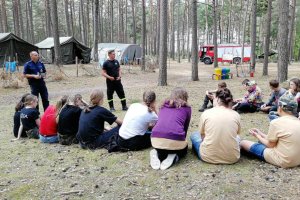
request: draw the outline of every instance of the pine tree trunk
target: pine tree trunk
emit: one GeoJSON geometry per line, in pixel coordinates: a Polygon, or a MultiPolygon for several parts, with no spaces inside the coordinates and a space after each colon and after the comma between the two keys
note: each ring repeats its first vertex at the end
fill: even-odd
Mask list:
{"type": "MultiPolygon", "coordinates": [[[[51,22],[50,9],[50,5],[49,0],[45,0],[45,4],[46,18],[46,33],[47,37],[51,37],[52,35],[52,27],[51,22]]],[[[29,13],[30,15],[30,10],[29,13]]],[[[29,0],[27,1],[29,2],[29,0]]],[[[27,4],[29,5],[29,3],[27,4]]]]}
{"type": "Polygon", "coordinates": [[[191,62],[190,49],[190,28],[191,22],[190,24],[191,20],[190,4],[189,1],[191,0],[186,0],[187,6],[187,44],[186,53],[188,60],[188,62],[191,62]]]}
{"type": "Polygon", "coordinates": [[[18,0],[14,0],[13,3],[13,15],[14,27],[14,31],[17,36],[20,36],[20,27],[19,16],[19,12],[18,14],[19,9],[18,0]]]}
{"type": "Polygon", "coordinates": [[[180,54],[181,56],[180,51],[180,0],[177,0],[177,61],[178,63],[182,62],[180,60],[180,54]]]}
{"type": "Polygon", "coordinates": [[[290,17],[289,24],[288,41],[288,48],[289,54],[288,52],[289,58],[289,62],[290,64],[293,58],[293,40],[294,36],[295,22],[294,24],[295,20],[295,14],[296,4],[296,0],[292,0],[291,3],[290,8],[291,6],[290,11],[290,17]]]}
{"type": "Polygon", "coordinates": [[[192,81],[197,81],[199,80],[198,73],[198,49],[197,30],[197,0],[191,0],[190,6],[191,14],[191,20],[192,38],[191,56],[192,62],[192,81]]]}
{"type": "Polygon", "coordinates": [[[18,5],[17,9],[18,7],[18,11],[19,17],[18,15],[20,27],[20,34],[21,38],[24,38],[24,32],[25,34],[24,27],[23,16],[21,7],[22,7],[20,0],[18,0],[18,5]]]}
{"type": "Polygon", "coordinates": [[[72,35],[71,30],[71,26],[69,14],[69,4],[68,0],[64,0],[65,16],[66,23],[67,29],[67,35],[70,36],[72,35]]]}
{"type": "Polygon", "coordinates": [[[256,20],[257,10],[257,0],[252,0],[252,9],[251,18],[252,16],[251,25],[251,70],[254,71],[255,71],[256,59],[256,51],[255,53],[256,47],[256,26],[257,18],[256,20]]]}
{"type": "Polygon", "coordinates": [[[93,22],[94,28],[94,56],[93,54],[94,58],[94,61],[97,62],[98,62],[98,40],[99,24],[98,19],[99,21],[99,0],[94,0],[94,24],[93,22]]]}
{"type": "Polygon", "coordinates": [[[135,1],[133,0],[131,0],[132,14],[132,20],[133,24],[131,25],[133,26],[132,29],[133,44],[136,44],[137,41],[136,36],[136,25],[135,12],[134,5],[135,1]]]}
{"type": "Polygon", "coordinates": [[[279,1],[278,5],[279,13],[278,36],[277,34],[278,46],[278,78],[279,82],[283,82],[287,80],[288,76],[288,33],[288,25],[289,5],[289,0],[281,0],[283,1],[279,1]]]}
{"type": "Polygon", "coordinates": [[[72,0],[72,4],[69,4],[70,10],[70,21],[71,35],[74,36],[74,24],[75,19],[74,15],[76,14],[73,14],[74,10],[73,7],[74,3],[72,0]]]}
{"type": "Polygon", "coordinates": [[[175,0],[171,0],[170,4],[172,5],[170,5],[171,21],[170,19],[171,23],[171,31],[170,48],[170,58],[171,56],[172,60],[175,60],[175,19],[174,15],[175,7],[175,0]]]}
{"type": "Polygon", "coordinates": [[[218,4],[217,0],[213,0],[213,36],[214,52],[214,68],[217,68],[218,66],[218,52],[217,47],[218,49],[217,38],[217,27],[218,21],[217,23],[218,15],[217,8],[218,4]]]}
{"type": "Polygon", "coordinates": [[[145,4],[145,0],[142,0],[142,47],[141,64],[141,70],[144,71],[145,71],[145,62],[146,46],[145,48],[146,42],[146,15],[145,4]]]}
{"type": "Polygon", "coordinates": [[[167,43],[168,21],[168,0],[162,0],[164,1],[160,1],[160,37],[159,56],[159,74],[158,85],[161,86],[166,86],[167,84],[167,43]]]}
{"type": "Polygon", "coordinates": [[[91,42],[90,35],[91,31],[90,28],[91,30],[90,25],[90,14],[89,10],[90,6],[90,0],[86,0],[86,12],[85,16],[86,20],[85,18],[86,24],[86,32],[85,30],[86,44],[89,46],[91,46],[91,42]]]}
{"type": "Polygon", "coordinates": [[[1,9],[0,18],[2,19],[0,19],[2,22],[2,28],[3,32],[8,32],[8,24],[7,19],[6,6],[5,1],[7,0],[1,0],[1,9]]]}
{"type": "Polygon", "coordinates": [[[123,29],[125,29],[124,34],[123,38],[124,36],[124,42],[127,43],[128,43],[128,16],[127,18],[128,14],[128,2],[129,1],[125,0],[125,25],[124,23],[125,28],[123,29]]]}
{"type": "Polygon", "coordinates": [[[264,55],[263,72],[262,76],[267,76],[268,74],[268,61],[269,53],[270,39],[271,23],[272,17],[271,19],[272,7],[272,0],[268,0],[267,18],[266,21],[266,31],[265,38],[264,51],[264,55]]]}
{"type": "Polygon", "coordinates": [[[114,33],[113,31],[114,25],[113,21],[114,23],[113,17],[114,19],[114,14],[113,10],[114,12],[113,5],[113,1],[110,1],[110,5],[111,3],[110,8],[110,42],[113,42],[114,41],[114,37],[113,33],[114,33]]]}
{"type": "Polygon", "coordinates": [[[53,26],[53,30],[54,46],[54,64],[59,66],[61,63],[61,59],[60,44],[59,37],[58,20],[57,8],[57,4],[56,0],[50,0],[51,16],[53,26]]]}
{"type": "Polygon", "coordinates": [[[156,32],[157,36],[156,34],[156,52],[157,52],[156,56],[157,54],[156,59],[156,63],[159,64],[159,56],[160,40],[160,15],[161,13],[160,8],[161,10],[160,4],[160,0],[157,0],[157,18],[156,22],[157,20],[156,32]]]}

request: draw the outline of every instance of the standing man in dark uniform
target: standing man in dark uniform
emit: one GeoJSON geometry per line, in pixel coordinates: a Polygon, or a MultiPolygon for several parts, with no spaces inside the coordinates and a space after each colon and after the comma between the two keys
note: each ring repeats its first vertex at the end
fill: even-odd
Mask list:
{"type": "MultiPolygon", "coordinates": [[[[27,62],[24,66],[24,70],[23,74],[28,80],[31,90],[31,94],[37,96],[39,99],[39,93],[41,97],[44,110],[45,111],[49,105],[48,94],[48,92],[44,79],[46,76],[46,71],[45,67],[43,63],[39,61],[39,54],[35,51],[31,51],[30,54],[31,61],[27,62]]],[[[37,108],[38,110],[38,105],[37,108]]]]}
{"type": "Polygon", "coordinates": [[[108,57],[110,58],[103,63],[102,74],[106,78],[107,90],[107,96],[110,109],[111,112],[115,111],[113,100],[113,96],[115,90],[117,94],[121,101],[122,106],[122,110],[126,111],[129,108],[127,108],[125,95],[122,83],[121,82],[121,71],[119,63],[115,58],[115,54],[114,50],[110,50],[109,52],[108,50],[108,57]]]}

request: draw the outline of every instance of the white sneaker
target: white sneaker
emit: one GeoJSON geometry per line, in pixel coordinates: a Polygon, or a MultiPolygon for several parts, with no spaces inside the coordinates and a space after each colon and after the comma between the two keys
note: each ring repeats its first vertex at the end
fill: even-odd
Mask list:
{"type": "Polygon", "coordinates": [[[175,154],[168,154],[167,158],[164,160],[162,162],[160,166],[160,169],[163,170],[167,169],[172,166],[172,164],[178,161],[179,159],[177,155],[175,154]]]}
{"type": "Polygon", "coordinates": [[[159,169],[161,164],[159,159],[158,156],[157,151],[156,149],[152,149],[150,152],[150,164],[153,169],[157,170],[159,169]]]}

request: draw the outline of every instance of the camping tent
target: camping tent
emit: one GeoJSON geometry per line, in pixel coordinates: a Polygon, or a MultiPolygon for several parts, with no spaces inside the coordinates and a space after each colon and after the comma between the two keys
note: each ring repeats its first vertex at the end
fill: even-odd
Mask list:
{"type": "MultiPolygon", "coordinates": [[[[90,55],[91,49],[85,46],[79,42],[73,37],[60,37],[60,43],[62,59],[62,63],[65,64],[74,64],[76,56],[77,56],[80,61],[81,59],[83,63],[89,63],[90,61],[90,55]]],[[[41,55],[41,60],[46,63],[53,63],[54,59],[54,39],[51,37],[49,37],[39,43],[35,44],[39,49],[40,57],[41,55]]]]}
{"type": "Polygon", "coordinates": [[[110,50],[115,50],[116,56],[116,58],[115,59],[119,61],[122,64],[142,58],[141,57],[141,52],[142,50],[140,46],[136,44],[131,44],[113,43],[99,43],[98,46],[98,56],[100,65],[102,66],[103,62],[107,59],[107,52],[110,50]]]}
{"type": "Polygon", "coordinates": [[[9,61],[9,58],[13,61],[17,60],[18,64],[21,65],[25,64],[26,62],[30,60],[30,55],[29,55],[31,51],[37,51],[38,49],[37,47],[25,41],[12,33],[0,33],[0,65],[3,66],[4,62],[5,61],[9,61]]]}

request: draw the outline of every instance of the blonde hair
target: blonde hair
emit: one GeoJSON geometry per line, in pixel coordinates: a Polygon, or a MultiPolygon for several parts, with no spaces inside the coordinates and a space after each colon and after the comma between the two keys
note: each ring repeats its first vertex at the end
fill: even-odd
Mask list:
{"type": "Polygon", "coordinates": [[[97,105],[103,100],[104,94],[102,90],[96,89],[97,90],[93,90],[90,96],[90,103],[89,107],[85,107],[84,110],[84,112],[90,112],[90,107],[96,106],[97,105]]]}
{"type": "Polygon", "coordinates": [[[155,92],[151,91],[145,91],[143,94],[143,100],[147,107],[148,107],[148,111],[151,112],[152,112],[152,109],[150,108],[150,104],[154,102],[156,100],[156,96],[155,92]]]}
{"type": "Polygon", "coordinates": [[[24,101],[24,105],[27,106],[32,105],[33,102],[37,102],[38,100],[36,96],[34,95],[30,94],[26,96],[24,101]]]}
{"type": "Polygon", "coordinates": [[[188,101],[188,94],[186,90],[184,88],[180,87],[177,87],[173,89],[171,93],[170,98],[165,101],[165,103],[168,103],[170,107],[173,107],[178,108],[188,106],[187,99],[188,101]]]}
{"type": "Polygon", "coordinates": [[[65,95],[61,97],[59,101],[57,101],[56,106],[56,111],[57,113],[60,112],[60,111],[64,106],[67,102],[69,97],[66,95],[65,95]]]}

